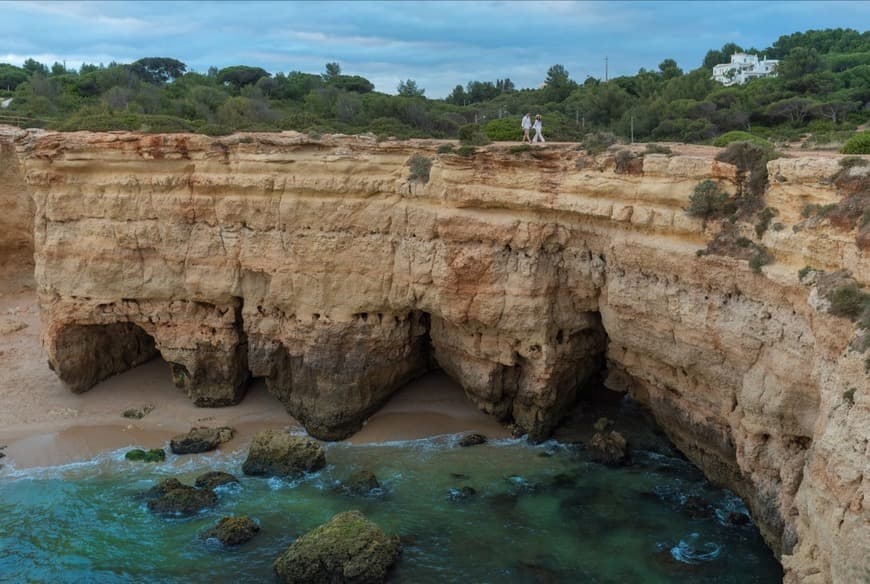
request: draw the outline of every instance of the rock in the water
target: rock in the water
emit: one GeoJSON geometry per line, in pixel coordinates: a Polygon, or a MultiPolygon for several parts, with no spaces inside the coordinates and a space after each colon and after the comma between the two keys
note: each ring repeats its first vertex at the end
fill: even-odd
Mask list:
{"type": "Polygon", "coordinates": [[[243,465],[243,472],[248,475],[265,476],[297,476],[305,472],[312,472],[323,468],[326,464],[325,454],[322,445],[316,441],[306,437],[291,435],[285,432],[273,430],[265,430],[255,435],[246,460],[243,465]]]}
{"type": "Polygon", "coordinates": [[[273,564],[280,581],[289,584],[337,584],[341,583],[370,584],[385,582],[389,568],[397,561],[401,548],[399,537],[387,535],[358,511],[338,513],[327,522],[297,539],[273,564]]]}
{"type": "Polygon", "coordinates": [[[706,500],[699,496],[695,495],[688,495],[682,502],[682,507],[687,514],[692,518],[697,519],[708,518],[712,516],[714,512],[711,506],[706,500]]]}
{"type": "Polygon", "coordinates": [[[151,449],[146,451],[141,449],[135,449],[128,451],[125,455],[125,459],[132,461],[151,462],[160,462],[164,461],[166,455],[164,449],[151,449]]]}
{"type": "Polygon", "coordinates": [[[624,464],[629,461],[629,453],[627,441],[622,435],[614,431],[606,433],[602,432],[598,432],[593,435],[589,448],[592,460],[598,462],[612,466],[616,466],[624,464]]]}
{"type": "Polygon", "coordinates": [[[356,472],[350,476],[348,480],[344,482],[343,487],[347,493],[355,495],[364,495],[369,493],[373,490],[381,487],[375,475],[370,471],[366,470],[362,470],[356,472]]]}
{"type": "Polygon", "coordinates": [[[186,454],[207,452],[215,449],[221,444],[230,440],[234,435],[234,430],[229,427],[210,428],[206,427],[194,427],[187,434],[177,435],[170,442],[170,447],[173,453],[178,454],[186,454]]]}
{"type": "Polygon", "coordinates": [[[254,537],[260,530],[260,526],[254,521],[245,515],[238,517],[225,517],[220,520],[217,525],[201,533],[201,537],[205,539],[215,538],[224,545],[229,546],[239,545],[248,541],[254,537]]]}
{"type": "Polygon", "coordinates": [[[152,404],[148,404],[140,408],[133,408],[125,410],[122,414],[123,417],[133,419],[141,419],[154,410],[154,406],[152,404]]]}
{"type": "Polygon", "coordinates": [[[727,522],[732,525],[748,525],[751,521],[749,516],[747,514],[740,512],[730,512],[727,516],[727,522]]]}
{"type": "Polygon", "coordinates": [[[459,446],[464,447],[468,447],[483,444],[487,442],[487,438],[483,434],[477,433],[469,433],[462,437],[459,442],[459,446]]]}
{"type": "Polygon", "coordinates": [[[166,479],[148,491],[146,495],[149,510],[155,513],[165,515],[188,516],[198,513],[204,509],[216,506],[218,501],[217,495],[210,489],[199,489],[182,483],[176,479],[166,479]]]}
{"type": "Polygon", "coordinates": [[[195,477],[195,487],[200,488],[213,489],[223,485],[237,483],[239,482],[237,478],[231,474],[219,471],[211,471],[195,477]]]}
{"type": "Polygon", "coordinates": [[[476,495],[476,490],[469,486],[465,486],[458,488],[449,488],[447,496],[448,500],[455,502],[464,501],[469,499],[476,495]]]}
{"type": "Polygon", "coordinates": [[[608,427],[612,425],[612,421],[606,417],[602,417],[597,420],[593,426],[596,432],[604,432],[608,427]]]}

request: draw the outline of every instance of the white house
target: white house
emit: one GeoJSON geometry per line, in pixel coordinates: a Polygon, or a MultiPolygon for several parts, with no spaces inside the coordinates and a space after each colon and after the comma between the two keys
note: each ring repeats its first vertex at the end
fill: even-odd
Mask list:
{"type": "Polygon", "coordinates": [[[727,86],[744,83],[753,79],[765,77],[776,76],[776,66],[779,61],[770,59],[758,58],[758,56],[744,53],[733,53],[731,57],[731,63],[714,65],[713,70],[713,79],[727,86]]]}

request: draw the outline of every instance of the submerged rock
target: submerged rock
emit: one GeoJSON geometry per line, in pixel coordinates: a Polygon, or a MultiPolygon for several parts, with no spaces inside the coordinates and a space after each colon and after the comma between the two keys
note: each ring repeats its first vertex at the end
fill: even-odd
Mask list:
{"type": "Polygon", "coordinates": [[[458,445],[461,447],[468,447],[483,444],[487,442],[487,438],[485,435],[478,433],[470,433],[465,435],[459,440],[458,445]]]}
{"type": "Polygon", "coordinates": [[[399,537],[386,535],[377,525],[367,519],[357,510],[337,514],[324,524],[303,535],[275,560],[274,567],[280,581],[289,584],[327,584],[354,583],[364,584],[385,582],[389,568],[395,563],[401,550],[399,537]]]}
{"type": "Polygon", "coordinates": [[[248,541],[254,537],[260,530],[260,526],[254,521],[247,516],[231,517],[224,517],[213,527],[201,533],[200,536],[204,539],[217,539],[222,544],[226,546],[232,546],[239,545],[248,541]]]}
{"type": "Polygon", "coordinates": [[[749,516],[745,513],[739,512],[729,512],[726,518],[727,522],[732,525],[741,526],[750,524],[751,520],[749,516]]]}
{"type": "Polygon", "coordinates": [[[629,459],[629,455],[628,444],[625,438],[619,433],[615,431],[606,432],[595,432],[589,445],[589,450],[593,461],[612,466],[616,466],[626,464],[629,459]]]}
{"type": "Polygon", "coordinates": [[[694,519],[702,519],[712,517],[714,513],[714,511],[710,503],[701,497],[696,495],[688,495],[682,502],[682,509],[686,512],[688,516],[694,519]]]}
{"type": "Polygon", "coordinates": [[[214,489],[215,488],[223,485],[237,483],[239,482],[237,478],[231,474],[219,471],[212,471],[196,476],[195,487],[200,488],[214,489]]]}
{"type": "Polygon", "coordinates": [[[232,439],[234,432],[233,428],[227,427],[212,428],[206,427],[194,427],[187,434],[177,435],[170,442],[170,447],[173,453],[178,454],[186,454],[207,452],[216,449],[219,445],[232,439]]]}
{"type": "Polygon", "coordinates": [[[324,449],[320,443],[307,437],[294,436],[284,432],[273,430],[264,430],[255,435],[249,451],[248,456],[243,465],[243,471],[246,475],[291,477],[300,475],[305,472],[312,472],[323,468],[326,464],[324,449]]]}
{"type": "Polygon", "coordinates": [[[447,496],[448,500],[455,502],[464,501],[469,499],[476,495],[477,491],[473,488],[469,486],[464,486],[459,488],[449,488],[447,496]]]}
{"type": "Polygon", "coordinates": [[[217,505],[218,497],[211,489],[199,489],[182,483],[176,479],[170,478],[162,481],[145,493],[145,497],[149,499],[147,505],[149,510],[155,513],[163,515],[188,516],[196,514],[203,510],[217,505]]]}
{"type": "Polygon", "coordinates": [[[366,470],[362,470],[354,473],[344,482],[343,487],[346,492],[353,495],[364,495],[370,493],[372,490],[381,488],[376,476],[370,471],[366,470]]]}
{"type": "Polygon", "coordinates": [[[129,450],[125,455],[125,459],[130,461],[153,462],[161,462],[165,460],[166,455],[164,449],[151,449],[147,450],[137,449],[129,450]]]}

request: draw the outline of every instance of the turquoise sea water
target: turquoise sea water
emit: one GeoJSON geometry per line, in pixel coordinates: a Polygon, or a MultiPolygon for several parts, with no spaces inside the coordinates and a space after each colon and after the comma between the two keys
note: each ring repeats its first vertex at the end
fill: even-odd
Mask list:
{"type": "Polygon", "coordinates": [[[550,442],[535,447],[520,440],[504,440],[470,448],[457,448],[455,435],[422,440],[372,445],[331,444],[327,448],[328,468],[296,481],[244,477],[241,473],[244,452],[177,457],[170,455],[166,463],[154,465],[126,462],[120,450],[91,461],[47,469],[0,469],[0,582],[273,582],[272,562],[295,538],[342,510],[359,509],[388,532],[402,536],[405,548],[391,581],[414,583],[598,582],[603,583],[709,582],[742,583],[781,582],[782,571],[753,525],[731,525],[727,513],[745,510],[739,498],[708,483],[697,469],[682,459],[636,450],[632,466],[611,469],[588,461],[582,448],[550,442]],[[173,475],[192,485],[195,476],[209,470],[221,470],[238,475],[241,485],[219,490],[220,506],[192,518],[163,518],[152,515],[138,495],[159,480],[173,475]],[[228,514],[248,514],[262,525],[258,537],[236,549],[222,549],[198,538],[198,533],[228,514]],[[359,468],[374,471],[384,488],[362,497],[347,496],[335,485],[359,468]],[[453,500],[450,489],[471,486],[477,494],[465,500],[453,500]]]}

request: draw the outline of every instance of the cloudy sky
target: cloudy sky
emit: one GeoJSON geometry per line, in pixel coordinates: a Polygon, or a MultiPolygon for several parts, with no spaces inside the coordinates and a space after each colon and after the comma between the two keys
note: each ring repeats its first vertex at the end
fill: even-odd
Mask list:
{"type": "Polygon", "coordinates": [[[0,61],[19,65],[29,56],[48,64],[65,60],[68,66],[77,67],[82,63],[128,62],[147,56],[177,57],[197,71],[237,64],[260,66],[273,73],[295,70],[319,73],[327,61],[339,61],[344,73],[364,75],[382,92],[394,93],[399,80],[414,78],[430,97],[443,97],[458,83],[509,77],[520,87],[539,86],[551,64],[562,63],[579,82],[589,75],[603,78],[605,55],[609,58],[610,75],[632,74],[642,67],[650,69],[666,58],[674,58],[686,71],[698,66],[707,50],[732,41],[744,46],[766,47],[781,35],[813,28],[849,27],[866,30],[870,21],[870,2],[822,2],[800,1],[772,2],[571,2],[567,1],[357,2],[22,2],[0,1],[0,61]]]}

